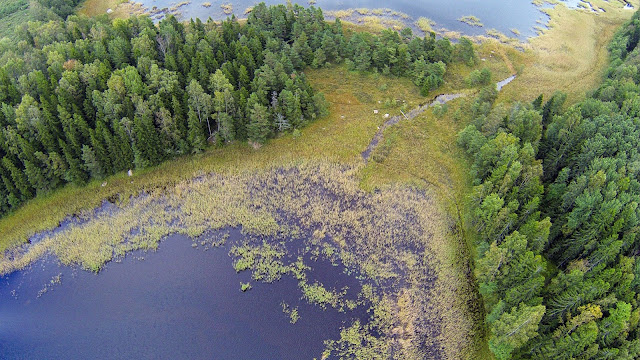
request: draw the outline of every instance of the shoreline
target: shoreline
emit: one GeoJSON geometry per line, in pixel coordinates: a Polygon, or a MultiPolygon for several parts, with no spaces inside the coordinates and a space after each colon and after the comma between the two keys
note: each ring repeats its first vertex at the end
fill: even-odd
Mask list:
{"type": "MultiPolygon", "coordinates": [[[[589,13],[597,16],[606,13],[605,7],[616,6],[607,2],[602,6],[596,5],[599,0],[586,1],[582,0],[577,1],[576,6],[556,0],[532,1],[532,3],[545,18],[543,22],[539,20],[531,27],[527,29],[510,29],[503,32],[481,23],[477,17],[473,15],[462,16],[462,19],[471,18],[478,20],[470,24],[460,19],[450,19],[466,24],[469,28],[467,34],[463,31],[450,29],[443,25],[426,18],[420,17],[414,18],[404,13],[387,8],[347,8],[335,10],[323,10],[325,21],[334,21],[338,18],[345,23],[355,26],[363,26],[369,30],[378,31],[384,29],[393,29],[398,31],[406,27],[411,28],[418,36],[425,36],[429,33],[418,24],[420,19],[429,20],[431,30],[439,37],[447,37],[454,41],[463,36],[470,38],[475,42],[481,42],[487,39],[494,39],[502,43],[518,47],[523,50],[530,44],[530,40],[536,38],[550,30],[552,25],[552,14],[559,5],[572,11],[589,13]],[[473,33],[474,29],[484,29],[483,33],[473,33]],[[525,36],[520,34],[532,31],[531,35],[525,36]]],[[[171,7],[159,8],[155,6],[149,7],[140,2],[130,0],[121,4],[126,7],[129,15],[147,15],[155,22],[162,20],[171,14],[183,22],[187,22],[199,16],[184,17],[181,8],[194,4],[192,0],[171,3],[171,7]]],[[[232,6],[228,12],[224,3],[216,14],[202,14],[201,21],[211,17],[215,22],[220,22],[233,15],[239,21],[245,21],[252,7],[243,10],[241,14],[234,14],[232,6]]],[[[629,1],[625,0],[624,9],[634,10],[639,4],[634,5],[629,1]]],[[[192,5],[199,5],[205,9],[213,7],[210,2],[192,5]]],[[[304,4],[297,4],[304,7],[316,6],[315,1],[304,4]]]]}
{"type": "MultiPolygon", "coordinates": [[[[351,139],[352,135],[366,126],[366,134],[374,133],[379,120],[371,120],[370,110],[367,117],[366,112],[351,114],[348,109],[357,105],[352,105],[350,99],[357,99],[349,94],[342,93],[342,87],[347,86],[342,82],[336,80],[336,85],[334,97],[343,101],[343,103],[333,102],[331,119],[320,120],[306,128],[303,129],[302,140],[297,140],[286,135],[278,139],[275,139],[269,144],[259,151],[255,151],[251,149],[247,149],[241,144],[233,144],[222,150],[216,149],[211,149],[201,156],[191,156],[177,159],[170,163],[181,168],[176,170],[176,174],[182,174],[174,176],[178,179],[173,181],[168,181],[164,178],[158,181],[154,181],[148,180],[155,174],[157,175],[165,169],[170,168],[172,165],[159,166],[155,168],[143,171],[141,175],[142,177],[146,176],[149,183],[148,188],[137,183],[145,181],[136,174],[133,178],[129,178],[124,174],[118,174],[108,178],[109,186],[112,186],[112,182],[120,181],[122,186],[118,189],[125,189],[126,191],[122,193],[117,190],[102,189],[98,183],[89,185],[101,192],[99,196],[103,196],[101,201],[117,194],[121,194],[125,202],[132,201],[126,195],[138,195],[147,191],[153,192],[170,191],[187,191],[187,189],[178,185],[193,182],[197,178],[209,174],[223,174],[228,175],[234,172],[252,172],[259,173],[267,169],[285,165],[296,166],[315,161],[325,161],[331,164],[340,164],[348,166],[355,166],[359,164],[357,158],[360,155],[355,153],[361,151],[363,143],[362,139],[351,139]],[[343,131],[347,132],[346,137],[333,139],[337,143],[332,145],[345,146],[344,151],[327,151],[323,152],[317,148],[312,149],[317,151],[312,155],[302,154],[297,150],[305,141],[309,143],[323,141],[328,137],[335,135],[338,131],[343,131]],[[352,121],[355,122],[364,120],[370,123],[351,129],[345,129],[344,122],[352,121]],[[283,152],[283,154],[263,156],[257,154],[262,154],[270,152],[283,152]],[[208,160],[204,158],[207,157],[225,157],[224,159],[216,160],[208,160]],[[343,113],[347,113],[347,118],[343,120],[338,119],[343,113]],[[345,141],[358,142],[356,145],[350,144],[341,144],[345,141]],[[209,163],[200,167],[201,160],[203,162],[208,161],[209,163]],[[188,167],[179,166],[184,163],[188,164],[188,167]],[[308,140],[307,136],[315,136],[308,140]],[[266,158],[266,163],[262,162],[266,158]],[[239,165],[240,169],[236,169],[239,165]]],[[[550,91],[555,89],[556,83],[548,82],[544,78],[540,79],[535,76],[536,65],[540,55],[531,51],[522,54],[516,55],[516,62],[518,77],[513,86],[500,93],[501,100],[508,99],[512,101],[520,100],[525,101],[532,91],[537,91],[541,89],[545,91],[550,91]],[[533,90],[523,94],[520,91],[525,88],[533,88],[533,90]],[[537,81],[534,85],[541,87],[531,87],[529,81],[537,81]]],[[[561,32],[568,27],[566,18],[564,18],[565,24],[557,24],[544,34],[545,38],[541,40],[542,36],[536,37],[536,44],[531,45],[534,49],[538,49],[543,45],[537,44],[537,42],[542,42],[551,35],[561,32]],[[536,48],[533,46],[540,46],[536,48]]],[[[391,185],[383,189],[393,188],[393,186],[415,187],[415,178],[402,179],[398,179],[390,177],[388,181],[391,185]]],[[[598,80],[598,73],[601,63],[596,61],[578,64],[590,71],[595,69],[597,74],[589,81],[598,80]]],[[[71,187],[67,187],[59,191],[57,200],[64,199],[62,195],[73,196],[74,191],[81,191],[71,187]]],[[[365,78],[374,78],[377,76],[376,80],[382,79],[383,84],[376,83],[375,86],[381,86],[392,81],[377,74],[367,74],[361,76],[365,78]]],[[[587,91],[590,82],[586,82],[585,89],[582,88],[582,83],[573,91],[587,91]]],[[[38,203],[46,203],[48,199],[39,199],[26,205],[34,206],[38,203]]],[[[78,211],[86,209],[96,202],[89,199],[90,205],[83,204],[78,211]]],[[[595,17],[588,17],[593,23],[586,24],[596,29],[598,24],[594,21],[595,17]]],[[[415,97],[414,101],[409,109],[422,102],[421,98],[415,97]]],[[[31,221],[30,226],[33,226],[35,222],[40,221],[37,217],[27,219],[27,223],[31,221]]],[[[569,73],[567,82],[581,75],[579,74],[569,73]]],[[[555,58],[545,58],[548,64],[557,64],[555,58]]],[[[363,189],[362,183],[366,182],[362,173],[359,173],[362,182],[358,185],[361,190],[363,189]]],[[[50,225],[56,221],[55,217],[60,214],[53,214],[53,219],[47,218],[50,225]]],[[[444,195],[438,194],[438,200],[443,202],[447,201],[444,195]]],[[[344,71],[340,67],[326,70],[329,71],[344,71]]],[[[599,42],[593,42],[593,48],[597,48],[602,44],[599,42]]],[[[440,91],[447,92],[455,91],[458,89],[441,89],[440,91]]],[[[451,76],[464,76],[464,72],[451,74],[451,76]]],[[[573,20],[577,21],[581,19],[575,12],[573,20]]],[[[552,73],[548,76],[552,78],[557,78],[556,73],[552,73]]],[[[389,86],[394,90],[399,87],[398,84],[389,86]]],[[[360,104],[361,108],[370,107],[368,104],[360,104]]],[[[555,71],[566,73],[568,72],[561,68],[555,71]]],[[[561,36],[557,43],[561,45],[563,39],[561,36]]],[[[579,56],[579,51],[571,54],[573,56],[579,56]]],[[[613,25],[607,23],[607,29],[610,29],[613,25]]],[[[589,51],[592,47],[587,47],[582,51],[589,51]]],[[[443,290],[450,284],[442,284],[443,290]]],[[[322,81],[322,76],[317,77],[318,82],[322,81]]],[[[440,190],[438,188],[429,186],[428,189],[435,189],[440,190]]],[[[461,262],[469,260],[464,258],[460,258],[461,262]]],[[[606,39],[609,34],[608,31],[604,37],[606,39]]],[[[503,45],[497,45],[501,50],[503,45]]],[[[478,66],[484,66],[481,61],[478,66]]],[[[443,256],[437,253],[433,256],[443,256]]],[[[360,168],[358,171],[367,171],[360,168]]],[[[597,55],[602,56],[601,51],[597,55]]],[[[509,59],[505,55],[505,61],[509,59]]],[[[71,199],[65,199],[65,201],[71,201],[71,199]]],[[[76,213],[77,207],[72,214],[76,213]]],[[[387,160],[387,167],[390,160],[387,160]]],[[[480,333],[475,336],[482,336],[480,333]]],[[[379,185],[374,182],[374,186],[379,185]]],[[[313,87],[317,86],[314,82],[313,87]]],[[[448,83],[447,87],[452,86],[448,83]]],[[[392,109],[393,112],[398,109],[392,109]]],[[[377,166],[375,163],[371,166],[377,166]]],[[[417,175],[410,174],[414,177],[417,175]]],[[[612,16],[607,12],[608,16],[612,16]]],[[[14,213],[9,216],[14,216],[14,213]]],[[[1,260],[3,255],[0,255],[1,260]]],[[[38,226],[42,225],[40,222],[38,226]]]]}

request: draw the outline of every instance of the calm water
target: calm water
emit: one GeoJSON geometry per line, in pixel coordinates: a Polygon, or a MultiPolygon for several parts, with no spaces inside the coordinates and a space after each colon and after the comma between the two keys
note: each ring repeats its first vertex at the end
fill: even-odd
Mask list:
{"type": "MultiPolygon", "coordinates": [[[[192,240],[181,236],[172,236],[160,244],[158,252],[130,255],[120,263],[109,263],[99,275],[76,269],[58,266],[53,259],[41,261],[28,270],[14,273],[0,279],[0,358],[5,359],[308,359],[321,356],[324,340],[338,337],[340,327],[351,324],[351,320],[356,317],[366,321],[365,309],[344,313],[309,305],[300,300],[301,294],[296,281],[288,277],[272,284],[252,283],[253,288],[244,294],[240,290],[240,282],[251,281],[249,272],[235,274],[227,247],[206,250],[191,248],[192,240]],[[301,319],[292,325],[280,306],[283,301],[298,309],[301,319]],[[62,280],[38,298],[38,293],[59,273],[62,280]]],[[[310,281],[319,280],[328,288],[349,286],[348,297],[355,296],[360,289],[359,281],[344,274],[340,268],[324,262],[308,262],[313,268],[310,281]]],[[[234,231],[230,240],[240,237],[239,231],[234,231]]]]}
{"type": "MultiPolygon", "coordinates": [[[[387,1],[381,0],[317,0],[315,6],[327,10],[339,10],[351,8],[389,8],[395,11],[407,14],[412,18],[405,21],[410,25],[420,17],[426,17],[436,22],[435,29],[444,28],[470,35],[484,34],[487,29],[496,29],[510,36],[516,36],[510,30],[517,29],[520,33],[520,39],[536,35],[535,26],[544,26],[550,19],[528,0],[427,0],[418,1],[404,0],[387,1]],[[473,15],[479,18],[485,27],[476,27],[465,24],[457,20],[461,16],[473,15]]],[[[193,0],[188,4],[179,8],[183,19],[196,18],[205,19],[209,17],[216,19],[222,19],[228,17],[223,12],[220,6],[224,4],[232,4],[234,14],[238,17],[246,17],[245,10],[260,1],[242,0],[231,1],[223,0],[193,0]],[[212,5],[207,8],[201,5],[208,2],[212,5]]],[[[150,9],[157,7],[158,9],[169,8],[183,2],[183,0],[135,0],[150,9]]],[[[576,7],[582,0],[565,0],[565,4],[570,7],[576,7]]],[[[282,4],[287,2],[280,0],[265,0],[266,4],[282,4]]],[[[300,5],[308,6],[308,1],[298,1],[300,5]]]]}
{"type": "MultiPolygon", "coordinates": [[[[344,314],[331,309],[325,310],[302,301],[296,281],[288,277],[273,284],[252,283],[253,289],[245,293],[239,292],[240,282],[250,281],[250,273],[235,274],[226,247],[206,251],[191,248],[192,241],[182,236],[173,236],[162,242],[157,253],[131,254],[120,263],[111,263],[98,275],[73,268],[59,266],[53,258],[40,261],[29,269],[0,278],[0,358],[5,359],[309,359],[320,356],[324,340],[337,338],[341,327],[350,324],[353,318],[367,319],[366,311],[362,309],[344,314]],[[293,326],[282,310],[282,301],[299,308],[300,320],[293,326]],[[58,275],[62,283],[51,284],[58,275]]],[[[511,36],[510,29],[518,29],[522,38],[535,35],[534,26],[545,24],[549,19],[527,0],[444,0],[402,1],[360,0],[353,1],[318,0],[316,5],[326,10],[337,10],[349,8],[387,8],[411,15],[410,23],[422,16],[435,20],[437,28],[444,28],[472,35],[494,28],[511,36]],[[476,15],[485,26],[479,29],[456,20],[465,15],[476,15]]],[[[361,287],[357,280],[342,273],[342,269],[323,262],[312,263],[311,281],[318,279],[328,288],[349,286],[351,296],[355,296],[361,287]]],[[[194,0],[190,5],[179,7],[184,19],[195,17],[220,19],[226,17],[220,8],[221,0],[210,1],[213,6],[205,8],[202,0],[194,0]]],[[[172,0],[137,0],[147,7],[168,8],[179,2],[172,0]]],[[[244,12],[255,1],[232,1],[236,16],[245,17],[244,12]]],[[[239,231],[233,231],[231,240],[241,238],[239,231]]],[[[570,0],[568,6],[575,7],[579,0],[570,0]]],[[[267,4],[285,3],[271,0],[267,4]]]]}

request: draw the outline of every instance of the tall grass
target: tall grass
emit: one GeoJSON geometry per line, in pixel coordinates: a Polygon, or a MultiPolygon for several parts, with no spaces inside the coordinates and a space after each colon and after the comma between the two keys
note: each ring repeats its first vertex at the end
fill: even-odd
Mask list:
{"type": "Polygon", "coordinates": [[[426,33],[433,32],[433,28],[432,28],[435,24],[436,23],[432,20],[425,17],[420,17],[416,22],[416,26],[420,29],[426,33]]]}
{"type": "MultiPolygon", "coordinates": [[[[56,255],[63,264],[77,264],[88,270],[97,271],[108,261],[137,249],[155,249],[162,238],[174,232],[197,236],[209,229],[241,227],[244,233],[260,241],[255,245],[245,244],[232,248],[231,253],[236,259],[236,270],[252,269],[254,280],[272,282],[301,266],[283,262],[286,249],[280,242],[284,239],[303,239],[315,233],[315,238],[333,249],[324,253],[338,255],[344,264],[366,278],[386,293],[389,301],[396,301],[401,292],[411,306],[397,305],[392,316],[397,327],[411,321],[415,329],[415,340],[409,344],[396,344],[408,358],[421,358],[422,345],[426,342],[437,348],[439,328],[437,320],[442,314],[430,307],[433,302],[421,300],[434,297],[433,270],[437,263],[433,241],[445,236],[446,225],[432,193],[395,185],[381,192],[369,193],[361,190],[357,176],[361,167],[339,165],[323,162],[300,162],[261,170],[256,169],[224,174],[217,173],[182,181],[161,191],[148,192],[113,210],[81,216],[81,223],[47,235],[39,242],[0,260],[0,273],[6,273],[28,264],[47,253],[56,255]],[[342,239],[337,243],[328,241],[334,239],[342,239]]],[[[311,303],[339,308],[349,307],[343,300],[344,290],[330,290],[315,282],[307,282],[301,277],[303,294],[311,303]]],[[[390,343],[395,341],[391,333],[384,333],[390,343]]]]}
{"type": "Polygon", "coordinates": [[[482,22],[481,22],[479,18],[473,15],[469,15],[467,16],[463,16],[457,20],[471,26],[479,27],[483,27],[484,26],[482,22]]]}
{"type": "MultiPolygon", "coordinates": [[[[542,35],[529,40],[528,50],[521,57],[520,61],[523,66],[523,70],[514,82],[500,94],[500,99],[515,99],[520,100],[533,99],[541,94],[548,98],[556,90],[560,90],[568,94],[568,103],[574,103],[584,98],[586,94],[600,84],[609,60],[607,46],[616,30],[632,16],[632,11],[624,10],[622,2],[607,2],[600,0],[593,0],[592,4],[607,11],[596,13],[571,10],[564,6],[556,6],[552,9],[543,9],[551,18],[547,29],[541,29],[542,35]]],[[[634,0],[633,5],[638,6],[640,2],[634,0]]]]}

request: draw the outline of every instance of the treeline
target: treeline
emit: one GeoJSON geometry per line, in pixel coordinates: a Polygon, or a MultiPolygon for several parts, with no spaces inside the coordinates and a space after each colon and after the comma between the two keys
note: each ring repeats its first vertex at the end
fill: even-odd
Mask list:
{"type": "Polygon", "coordinates": [[[459,140],[473,160],[475,184],[472,200],[475,211],[472,217],[478,236],[475,272],[486,309],[486,322],[490,332],[489,347],[498,359],[523,358],[550,359],[636,359],[640,357],[640,243],[639,234],[640,166],[640,49],[640,15],[636,12],[631,22],[618,33],[610,46],[611,60],[606,81],[591,97],[563,111],[566,96],[558,92],[544,103],[541,96],[532,104],[517,104],[510,108],[493,104],[492,90],[487,89],[474,105],[476,120],[460,134],[459,140]]]}
{"type": "Polygon", "coordinates": [[[80,4],[84,0],[36,0],[36,2],[45,8],[50,10],[64,20],[70,15],[72,15],[75,11],[76,6],[80,4]]]}
{"type": "Polygon", "coordinates": [[[15,28],[26,28],[28,21],[36,20],[40,21],[59,20],[63,20],[74,12],[76,7],[82,0],[4,0],[0,2],[0,37],[6,36],[10,38],[15,36],[15,28]]]}
{"type": "Polygon", "coordinates": [[[8,0],[0,3],[0,19],[22,10],[26,10],[28,8],[29,4],[27,0],[8,0]]]}
{"type": "MultiPolygon", "coordinates": [[[[128,169],[152,166],[175,156],[203,151],[210,141],[220,144],[236,140],[260,143],[280,132],[300,127],[328,111],[323,95],[314,92],[301,70],[308,66],[320,67],[332,63],[346,62],[356,70],[388,72],[398,76],[415,76],[417,84],[428,90],[440,85],[446,64],[457,58],[474,62],[475,56],[470,42],[464,41],[455,47],[447,39],[435,40],[433,34],[424,38],[414,38],[410,31],[385,31],[379,36],[360,33],[347,36],[340,21],[327,24],[320,9],[281,5],[269,7],[262,3],[254,8],[246,25],[241,26],[234,17],[220,23],[196,20],[184,25],[171,16],[156,25],[146,16],[110,21],[105,16],[93,19],[71,15],[64,21],[30,22],[19,29],[17,42],[2,49],[0,61],[0,215],[14,209],[26,200],[70,182],[78,184],[128,169]]],[[[53,4],[56,0],[40,0],[53,4]]]]}

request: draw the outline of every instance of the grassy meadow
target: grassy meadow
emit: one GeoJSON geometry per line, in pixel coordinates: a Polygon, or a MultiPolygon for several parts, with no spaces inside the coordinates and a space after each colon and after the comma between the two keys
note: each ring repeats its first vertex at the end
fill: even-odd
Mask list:
{"type": "MultiPolygon", "coordinates": [[[[608,55],[607,46],[616,30],[631,17],[633,11],[623,8],[623,3],[615,1],[609,2],[601,0],[594,0],[592,4],[605,10],[605,12],[594,13],[583,10],[571,10],[563,6],[545,10],[551,18],[549,25],[550,29],[544,31],[542,35],[529,40],[524,53],[512,53],[518,72],[518,78],[500,94],[498,101],[529,101],[543,93],[546,99],[557,90],[567,93],[567,102],[572,104],[584,98],[587,93],[597,87],[603,79],[604,71],[608,64],[608,55]]],[[[640,6],[640,1],[630,1],[635,7],[640,6]]]]}

